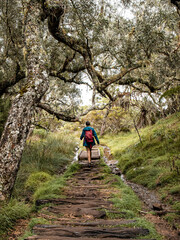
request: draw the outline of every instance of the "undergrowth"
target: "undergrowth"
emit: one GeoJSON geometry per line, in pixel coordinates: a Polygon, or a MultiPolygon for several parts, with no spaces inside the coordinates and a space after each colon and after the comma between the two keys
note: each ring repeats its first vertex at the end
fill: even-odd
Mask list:
{"type": "Polygon", "coordinates": [[[176,202],[176,197],[178,197],[180,193],[180,123],[180,113],[177,113],[159,121],[154,125],[139,130],[142,140],[141,144],[137,134],[134,130],[130,133],[122,133],[115,135],[105,135],[101,142],[109,146],[115,159],[119,160],[118,166],[125,175],[127,179],[151,189],[157,190],[161,197],[165,202],[170,204],[177,214],[179,214],[179,206],[176,202]]]}
{"type": "MultiPolygon", "coordinates": [[[[37,199],[48,198],[56,198],[62,195],[61,192],[62,187],[64,186],[67,179],[70,176],[78,169],[79,165],[76,163],[71,166],[70,164],[74,156],[74,150],[76,146],[76,139],[72,139],[70,134],[58,133],[48,133],[43,130],[35,130],[32,136],[28,140],[22,158],[20,168],[18,172],[17,178],[14,189],[11,201],[0,206],[0,236],[4,236],[1,238],[4,240],[8,239],[7,232],[15,226],[18,219],[26,218],[30,216],[33,211],[37,210],[34,204],[37,199]],[[66,171],[65,170],[65,166],[70,165],[66,171]],[[64,175],[59,176],[60,173],[64,172],[65,171],[64,175]],[[25,204],[26,201],[29,204],[25,204]]],[[[29,237],[29,229],[27,234],[29,237]]]]}
{"type": "Polygon", "coordinates": [[[80,166],[78,163],[74,163],[70,165],[62,176],[55,176],[52,180],[48,181],[43,184],[40,185],[40,187],[38,187],[33,196],[33,200],[35,201],[39,199],[51,199],[55,198],[64,197],[62,193],[62,189],[65,185],[68,178],[72,176],[80,167],[80,166]]]}
{"type": "Polygon", "coordinates": [[[52,176],[52,175],[59,174],[64,171],[65,166],[66,166],[72,161],[74,154],[74,150],[76,146],[76,141],[70,137],[70,134],[58,133],[47,133],[46,131],[37,129],[34,133],[29,139],[23,153],[20,169],[18,173],[16,182],[13,194],[14,197],[18,198],[27,197],[27,195],[31,195],[31,192],[28,191],[39,186],[41,182],[44,182],[44,174],[52,176]],[[31,178],[31,184],[34,180],[34,186],[27,187],[31,178]],[[39,176],[39,180],[37,180],[38,174],[39,176]]]}
{"type": "Polygon", "coordinates": [[[18,238],[18,240],[23,240],[30,236],[34,235],[32,231],[34,226],[38,224],[46,224],[46,225],[50,224],[50,222],[43,218],[32,218],[29,223],[27,229],[23,235],[23,236],[18,238]]]}
{"type": "Polygon", "coordinates": [[[123,227],[134,227],[139,228],[137,227],[148,229],[149,233],[146,237],[146,238],[151,239],[162,240],[162,237],[157,233],[155,228],[153,224],[149,222],[139,214],[142,208],[142,206],[141,202],[137,196],[130,187],[123,182],[119,176],[113,175],[107,170],[109,167],[101,162],[101,165],[104,169],[104,173],[106,174],[105,183],[109,185],[112,191],[110,200],[114,203],[113,204],[114,211],[110,211],[106,210],[107,217],[110,219],[117,219],[121,218],[133,220],[133,223],[123,224],[123,227]]]}
{"type": "Polygon", "coordinates": [[[14,226],[19,219],[21,219],[29,217],[31,211],[31,207],[28,205],[22,202],[18,202],[17,200],[12,200],[7,204],[5,204],[1,207],[0,212],[0,235],[2,238],[0,239],[6,239],[6,232],[9,230],[13,229],[14,226]]]}

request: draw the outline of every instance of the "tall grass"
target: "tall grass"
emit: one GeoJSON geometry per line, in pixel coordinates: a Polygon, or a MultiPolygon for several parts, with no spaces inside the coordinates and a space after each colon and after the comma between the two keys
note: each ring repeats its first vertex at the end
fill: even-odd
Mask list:
{"type": "Polygon", "coordinates": [[[29,205],[22,203],[24,202],[19,202],[15,200],[11,200],[9,203],[1,207],[0,212],[0,235],[2,238],[0,239],[7,239],[6,236],[6,232],[13,228],[19,218],[20,219],[26,218],[29,216],[31,209],[29,205]]]}
{"type": "Polygon", "coordinates": [[[171,198],[180,195],[180,187],[179,189],[180,181],[180,113],[175,114],[165,119],[162,119],[152,126],[150,126],[140,130],[142,140],[142,144],[140,143],[137,135],[135,131],[125,134],[107,135],[100,141],[109,146],[111,149],[115,159],[119,160],[118,165],[119,167],[126,176],[128,180],[141,184],[151,189],[156,189],[160,193],[162,197],[165,201],[169,201],[173,208],[179,211],[179,206],[171,198]]]}
{"type": "Polygon", "coordinates": [[[13,194],[16,198],[26,197],[27,193],[26,182],[30,175],[35,173],[42,172],[52,175],[61,173],[63,171],[64,167],[68,165],[72,161],[74,154],[74,150],[76,145],[76,141],[72,138],[70,134],[58,133],[47,133],[43,130],[35,130],[35,132],[31,138],[28,141],[23,154],[22,159],[15,186],[13,194]]]}
{"type": "Polygon", "coordinates": [[[4,236],[2,239],[8,239],[8,237],[6,238],[7,232],[14,227],[18,219],[27,218],[34,209],[33,200],[41,199],[41,198],[49,196],[50,197],[55,197],[60,196],[61,192],[61,188],[63,187],[68,176],[70,176],[77,167],[70,166],[66,172],[66,176],[58,177],[59,174],[65,171],[65,167],[72,161],[74,154],[74,150],[76,146],[76,141],[66,130],[66,134],[62,133],[48,133],[43,130],[35,130],[33,135],[28,139],[22,158],[20,167],[14,189],[11,201],[7,204],[2,205],[0,209],[0,236],[4,236]],[[28,205],[23,202],[27,201],[28,205]]]}

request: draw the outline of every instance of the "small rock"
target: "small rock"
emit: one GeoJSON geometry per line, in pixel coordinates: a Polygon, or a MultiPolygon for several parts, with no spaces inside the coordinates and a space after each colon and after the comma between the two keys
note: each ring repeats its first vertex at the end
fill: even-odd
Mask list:
{"type": "Polygon", "coordinates": [[[153,210],[158,211],[164,210],[163,209],[162,205],[158,203],[154,203],[153,206],[153,210]]]}

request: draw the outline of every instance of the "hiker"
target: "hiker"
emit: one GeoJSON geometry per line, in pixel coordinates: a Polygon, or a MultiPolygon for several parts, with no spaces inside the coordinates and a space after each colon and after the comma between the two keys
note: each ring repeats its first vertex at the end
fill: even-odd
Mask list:
{"type": "Polygon", "coordinates": [[[86,126],[83,130],[80,138],[82,140],[84,138],[83,142],[83,146],[85,146],[87,151],[88,159],[88,163],[91,164],[91,150],[92,148],[95,144],[94,136],[98,145],[99,144],[99,140],[95,131],[94,128],[90,127],[90,122],[88,121],[86,122],[86,126]]]}

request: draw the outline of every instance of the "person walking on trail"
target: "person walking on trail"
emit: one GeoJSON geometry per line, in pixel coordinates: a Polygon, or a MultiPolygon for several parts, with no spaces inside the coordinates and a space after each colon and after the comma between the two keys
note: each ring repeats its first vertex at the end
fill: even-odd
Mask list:
{"type": "Polygon", "coordinates": [[[94,136],[98,145],[99,144],[99,140],[95,131],[94,128],[90,127],[90,122],[88,121],[86,122],[86,126],[82,131],[82,133],[80,139],[82,140],[84,138],[83,142],[83,146],[85,146],[87,151],[88,159],[88,163],[91,164],[91,150],[92,148],[95,144],[94,136]]]}

